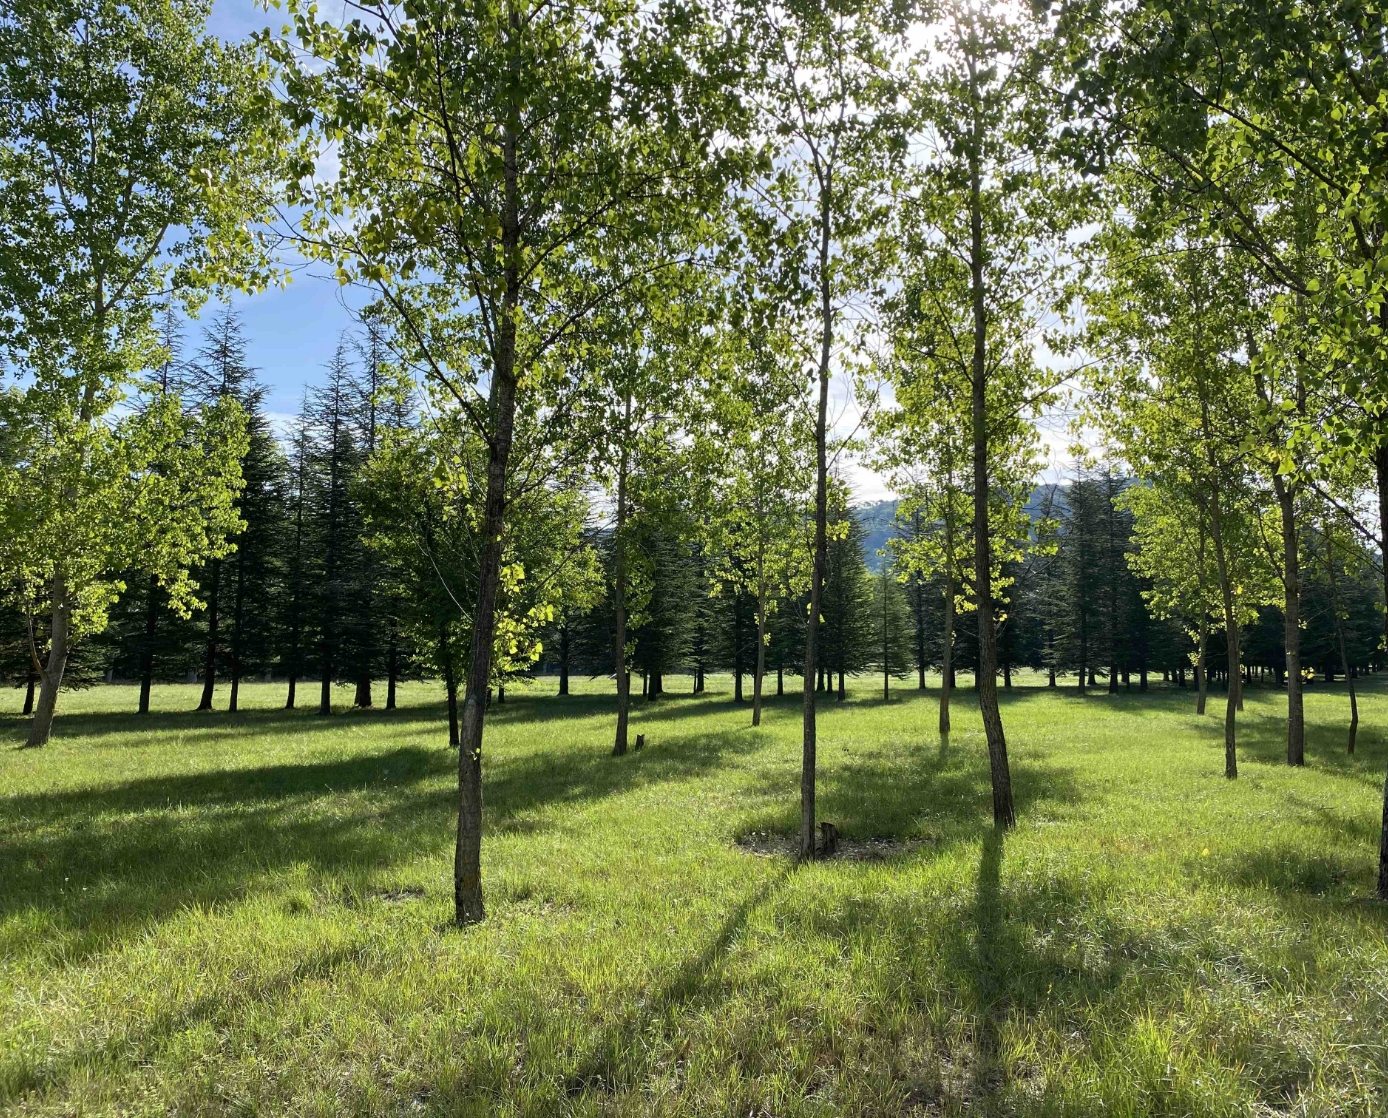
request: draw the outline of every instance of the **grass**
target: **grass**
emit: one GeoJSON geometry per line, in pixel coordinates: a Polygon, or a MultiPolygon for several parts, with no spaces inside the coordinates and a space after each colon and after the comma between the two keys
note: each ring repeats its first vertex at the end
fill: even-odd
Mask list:
{"type": "Polygon", "coordinates": [[[887,705],[868,679],[821,716],[821,813],[848,836],[922,839],[896,858],[801,865],[744,852],[735,841],[750,831],[791,832],[798,817],[799,700],[773,700],[761,730],[729,702],[724,692],[639,705],[632,730],[647,734],[647,749],[619,760],[609,756],[613,701],[603,687],[559,701],[549,681],[511,692],[489,722],[485,766],[487,923],[461,933],[450,928],[454,769],[437,688],[409,686],[396,713],[284,714],[281,687],[244,687],[242,714],[193,715],[194,688],[159,687],[153,717],[133,717],[134,690],[114,685],[64,697],[52,747],[22,752],[17,692],[0,692],[0,1107],[16,1114],[377,1115],[1372,1115],[1388,1110],[1388,910],[1371,900],[1388,740],[1388,694],[1366,680],[1358,754],[1343,755],[1344,694],[1318,685],[1308,697],[1308,767],[1282,765],[1282,698],[1254,688],[1241,722],[1239,781],[1222,778],[1222,696],[1198,719],[1187,691],[1080,696],[1027,685],[1004,696],[1020,825],[1004,839],[989,826],[986,755],[970,692],[961,691],[949,740],[934,733],[934,694],[903,690],[887,705]]]}

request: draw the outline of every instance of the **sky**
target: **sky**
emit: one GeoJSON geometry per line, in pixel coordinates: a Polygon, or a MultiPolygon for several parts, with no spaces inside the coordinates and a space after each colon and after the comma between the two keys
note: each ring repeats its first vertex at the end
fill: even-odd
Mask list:
{"type": "MultiPolygon", "coordinates": [[[[298,410],[306,387],[321,383],[325,367],[344,332],[354,330],[358,324],[349,307],[348,296],[361,297],[340,287],[325,265],[300,265],[292,269],[291,282],[283,289],[275,288],[253,295],[234,296],[232,303],[242,316],[250,363],[267,389],[266,406],[272,420],[282,428],[298,410]]],[[[270,26],[277,32],[284,22],[282,11],[262,11],[250,0],[214,0],[210,29],[224,39],[237,40],[270,26]]],[[[1041,423],[1041,434],[1051,459],[1042,480],[1062,480],[1070,439],[1063,417],[1054,416],[1041,423]]],[[[883,478],[859,462],[845,461],[842,468],[859,502],[875,502],[894,496],[883,478]]],[[[837,377],[832,389],[831,418],[836,434],[847,435],[858,426],[862,413],[846,381],[837,377]]],[[[190,352],[198,348],[201,323],[191,323],[184,340],[190,352]]],[[[202,323],[210,320],[210,307],[202,312],[202,323]]]]}
{"type": "MultiPolygon", "coordinates": [[[[298,412],[305,386],[321,382],[325,366],[344,331],[357,325],[344,300],[344,292],[323,266],[300,266],[293,269],[292,280],[285,289],[271,289],[255,295],[233,297],[232,304],[241,314],[248,344],[249,360],[268,390],[266,404],[273,418],[282,420],[298,412]]],[[[251,0],[215,0],[209,28],[222,39],[239,40],[267,27],[278,30],[284,21],[282,12],[259,10],[251,0]]],[[[204,308],[200,322],[191,323],[184,338],[189,352],[197,349],[201,324],[209,321],[213,307],[204,308]]]]}

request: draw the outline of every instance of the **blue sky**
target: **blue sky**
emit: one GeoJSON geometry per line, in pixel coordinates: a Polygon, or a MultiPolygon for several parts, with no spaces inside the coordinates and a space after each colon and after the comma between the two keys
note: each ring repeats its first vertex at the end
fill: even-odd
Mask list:
{"type": "MultiPolygon", "coordinates": [[[[231,301],[242,314],[251,364],[259,370],[259,378],[267,387],[267,410],[276,415],[288,415],[297,411],[305,384],[317,383],[343,329],[352,329],[356,322],[343,303],[346,294],[321,266],[295,268],[291,284],[283,290],[272,289],[253,296],[238,296],[231,301]]],[[[277,31],[284,21],[283,11],[261,11],[251,0],[214,0],[211,30],[223,39],[244,39],[257,30],[273,26],[277,31]]],[[[201,322],[190,323],[184,340],[190,353],[200,345],[201,322]]],[[[205,323],[215,308],[210,306],[201,313],[205,323]]]]}

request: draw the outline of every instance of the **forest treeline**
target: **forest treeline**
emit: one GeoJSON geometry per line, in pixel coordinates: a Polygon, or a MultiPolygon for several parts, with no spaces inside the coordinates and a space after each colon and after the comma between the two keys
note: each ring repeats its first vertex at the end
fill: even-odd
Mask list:
{"type": "MultiPolygon", "coordinates": [[[[1224,775],[1238,778],[1241,690],[1255,669],[1286,689],[1286,762],[1305,764],[1304,688],[1315,671],[1349,675],[1382,660],[1388,570],[1388,175],[1383,14],[1357,0],[1270,5],[1257,0],[919,0],[704,0],[643,6],[622,0],[366,3],[328,14],[310,0],[285,0],[284,26],[232,43],[208,33],[208,0],[6,0],[0,7],[0,583],[6,675],[33,689],[27,747],[48,742],[64,685],[106,668],[143,680],[201,677],[204,709],[267,671],[286,680],[286,701],[331,710],[338,681],[364,706],[410,674],[442,675],[459,752],[454,892],[457,923],[481,920],[485,715],[509,679],[559,660],[614,679],[613,757],[626,755],[635,681],[658,696],[670,672],[746,669],[754,726],[769,681],[798,675],[802,705],[799,856],[817,857],[818,707],[851,671],[942,671],[938,730],[950,732],[950,680],[969,671],[987,750],[994,825],[1017,819],[1000,691],[1024,664],[1088,689],[1173,671],[1203,711],[1211,680],[1222,680],[1224,775]],[[288,430],[273,429],[227,297],[288,282],[306,266],[353,290],[360,321],[288,430]],[[885,565],[868,570],[844,477],[855,456],[902,496],[885,565]],[[1046,461],[1037,422],[1066,408],[1094,447],[1063,486],[1037,489],[1046,461]],[[205,324],[187,353],[177,334],[197,314],[205,324]]],[[[1388,806],[1377,888],[1388,899],[1388,806]]]]}
{"type": "MultiPolygon", "coordinates": [[[[400,680],[444,680],[455,747],[457,688],[467,641],[467,612],[457,595],[476,581],[468,549],[453,552],[452,582],[401,560],[419,524],[390,512],[398,492],[382,488],[402,444],[418,440],[425,418],[409,385],[398,378],[379,333],[344,336],[319,385],[305,393],[302,409],[280,431],[272,427],[237,313],[222,306],[204,328],[200,348],[185,356],[182,324],[170,315],[163,321],[165,353],[151,386],[196,407],[230,397],[241,407],[248,432],[230,551],[193,572],[205,608],[182,616],[156,581],[123,571],[108,627],[75,646],[65,685],[79,688],[100,679],[139,682],[138,711],[147,714],[156,682],[202,683],[198,710],[224,709],[235,712],[241,681],[281,682],[287,708],[394,707],[400,680]]],[[[1217,621],[1188,629],[1162,606],[1150,572],[1159,565],[1136,530],[1129,487],[1144,484],[1103,467],[1074,465],[1072,481],[1042,485],[1032,493],[1017,557],[1004,566],[1006,612],[998,624],[998,665],[1005,688],[1018,668],[1045,673],[1048,686],[1146,691],[1150,678],[1199,691],[1202,675],[1227,689],[1227,672],[1205,654],[1224,637],[1217,621]]],[[[900,683],[923,690],[951,647],[950,674],[977,672],[978,645],[970,626],[947,625],[944,575],[910,563],[909,556],[943,529],[893,500],[868,511],[851,507],[846,486],[834,491],[822,607],[823,648],[813,686],[843,699],[848,678],[874,673],[886,697],[900,683]],[[863,510],[873,513],[882,546],[869,552],[863,510]]],[[[665,498],[633,507],[628,524],[628,665],[647,701],[667,695],[667,676],[698,695],[709,672],[731,674],[733,702],[747,701],[756,682],[758,636],[756,595],[734,571],[747,544],[711,532],[698,503],[665,498]]],[[[587,478],[574,477],[575,488],[558,501],[574,517],[565,551],[519,557],[534,570],[556,562],[555,590],[539,596],[544,608],[493,683],[503,703],[507,680],[547,673],[564,696],[572,676],[611,678],[615,673],[614,548],[600,493],[587,478]]],[[[1311,529],[1302,545],[1311,575],[1302,591],[1302,654],[1306,679],[1349,679],[1384,662],[1377,624],[1382,601],[1373,552],[1311,529]]],[[[777,602],[762,635],[767,688],[782,696],[803,672],[806,593],[802,588],[777,602]]],[[[1244,680],[1286,686],[1285,619],[1272,593],[1256,602],[1241,640],[1244,680]]],[[[26,690],[22,711],[31,714],[38,676],[27,649],[27,620],[11,607],[0,655],[0,679],[26,690]]]]}

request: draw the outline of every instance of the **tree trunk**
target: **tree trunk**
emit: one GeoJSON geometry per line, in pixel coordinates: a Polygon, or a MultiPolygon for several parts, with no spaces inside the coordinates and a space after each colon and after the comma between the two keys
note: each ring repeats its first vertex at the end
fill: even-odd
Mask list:
{"type": "Polygon", "coordinates": [[[447,644],[446,629],[441,632],[440,650],[443,666],[446,691],[450,747],[458,749],[460,742],[457,695],[457,685],[452,656],[447,644]]]}
{"type": "Polygon", "coordinates": [[[987,406],[987,321],[983,272],[984,262],[981,189],[981,125],[978,113],[978,82],[975,61],[969,58],[970,93],[974,112],[969,156],[970,186],[971,281],[973,312],[972,410],[975,566],[979,648],[976,678],[980,708],[988,747],[995,827],[1006,829],[1015,825],[1015,814],[1005,736],[998,703],[995,673],[997,660],[991,580],[987,406]]]}
{"type": "MultiPolygon", "coordinates": [[[[1380,553],[1384,560],[1381,565],[1386,601],[1388,601],[1388,432],[1383,432],[1380,436],[1382,440],[1375,451],[1375,465],[1380,525],[1380,553]]],[[[1382,900],[1388,900],[1388,779],[1386,779],[1381,827],[1377,895],[1382,900]]],[[[1388,636],[1388,609],[1384,615],[1385,635],[1388,636]]]]}
{"type": "Polygon", "coordinates": [[[813,860],[816,850],[816,762],[817,739],[815,683],[822,594],[827,552],[827,417],[831,354],[834,330],[830,262],[832,236],[832,172],[829,168],[821,181],[819,200],[819,281],[821,338],[818,372],[818,395],[815,438],[816,452],[815,535],[806,633],[803,696],[800,858],[806,861],[813,860]]]}
{"type": "Polygon", "coordinates": [[[369,708],[373,707],[372,680],[369,674],[358,675],[354,698],[354,706],[361,708],[369,708]]]}
{"type": "Polygon", "coordinates": [[[955,600],[952,555],[953,542],[952,515],[946,514],[946,576],[942,641],[942,678],[939,703],[938,732],[943,735],[948,734],[951,728],[950,709],[951,693],[954,681],[952,648],[955,622],[955,600]]]}
{"type": "Polygon", "coordinates": [[[392,616],[388,652],[388,672],[386,710],[396,710],[397,702],[397,687],[399,666],[398,661],[398,620],[392,616]]]}
{"type": "Polygon", "coordinates": [[[615,651],[615,668],[617,692],[617,719],[613,752],[613,756],[624,756],[627,752],[630,680],[626,665],[626,577],[625,552],[626,480],[629,460],[628,449],[632,400],[629,393],[624,400],[624,424],[618,474],[616,536],[614,541],[615,553],[614,602],[616,618],[615,651]]]}
{"type": "Polygon", "coordinates": [[[1296,541],[1296,507],[1291,488],[1280,474],[1273,474],[1273,489],[1277,494],[1277,503],[1283,515],[1283,614],[1287,624],[1284,629],[1287,646],[1287,765],[1306,765],[1306,717],[1302,704],[1301,654],[1301,559],[1296,541]]]}
{"type": "Polygon", "coordinates": [[[1197,653],[1197,661],[1194,669],[1196,678],[1197,694],[1196,714],[1203,715],[1206,711],[1208,684],[1207,653],[1208,631],[1208,615],[1202,611],[1199,627],[1197,653]]]}
{"type": "Polygon", "coordinates": [[[777,670],[777,689],[776,693],[778,698],[784,696],[784,666],[778,663],[777,670]]]}
{"type": "Polygon", "coordinates": [[[204,685],[197,711],[211,711],[213,707],[213,699],[216,677],[216,669],[218,626],[218,604],[221,560],[215,559],[211,561],[212,576],[207,608],[208,628],[208,635],[204,666],[204,685]]]}
{"type": "Polygon", "coordinates": [[[158,595],[158,580],[152,575],[148,582],[145,635],[141,651],[141,682],[137,713],[144,715],[149,714],[152,685],[155,640],[157,629],[158,595]]]}
{"type": "Polygon", "coordinates": [[[569,632],[566,624],[560,628],[560,659],[559,696],[566,696],[570,694],[569,683],[569,632]]]}
{"type": "Polygon", "coordinates": [[[39,694],[25,748],[45,747],[49,740],[59,692],[69,653],[71,607],[64,575],[60,569],[55,572],[52,582],[52,613],[48,661],[41,676],[39,694]]]}
{"type": "Polygon", "coordinates": [[[1239,701],[1240,662],[1238,626],[1235,613],[1232,584],[1222,537],[1222,514],[1217,486],[1210,490],[1211,512],[1211,537],[1215,548],[1217,569],[1219,573],[1226,637],[1228,683],[1225,720],[1225,776],[1230,779],[1237,778],[1236,737],[1236,713],[1239,701]]]}
{"type": "Polygon", "coordinates": [[[234,602],[233,625],[231,649],[231,688],[229,698],[228,711],[233,713],[238,710],[239,694],[239,686],[242,669],[241,657],[244,604],[244,547],[238,551],[237,578],[234,602]]]}
{"type": "Polygon", "coordinates": [[[838,701],[842,701],[846,699],[845,670],[841,662],[838,669],[838,684],[837,697],[838,701]]]}
{"type": "MultiPolygon", "coordinates": [[[[464,925],[485,919],[485,911],[480,869],[482,810],[481,764],[486,696],[490,678],[507,496],[508,465],[513,442],[516,401],[515,349],[520,286],[519,209],[517,146],[520,130],[514,104],[508,108],[502,130],[505,189],[502,218],[503,293],[488,410],[496,425],[490,443],[478,586],[460,737],[458,819],[454,880],[456,924],[464,925]]],[[[520,36],[520,12],[511,4],[507,12],[512,38],[520,36]]]]}
{"type": "Polygon", "coordinates": [[[764,674],[765,670],[765,643],[766,621],[765,591],[761,590],[758,595],[757,608],[757,651],[754,670],[752,723],[754,727],[760,725],[764,674]]]}

